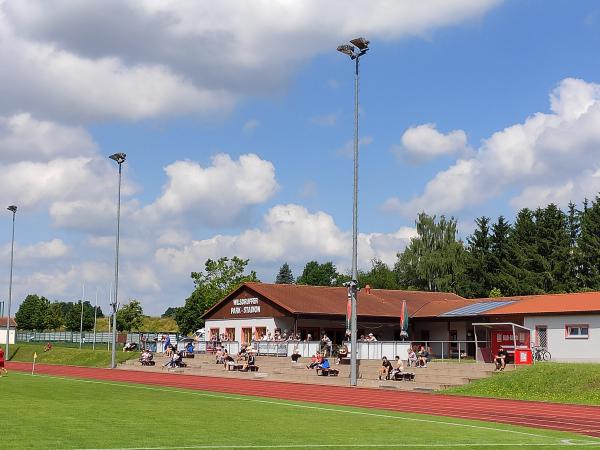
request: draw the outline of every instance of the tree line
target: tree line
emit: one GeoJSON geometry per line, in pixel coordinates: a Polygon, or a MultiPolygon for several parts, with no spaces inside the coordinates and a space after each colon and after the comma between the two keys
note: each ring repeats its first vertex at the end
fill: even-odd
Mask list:
{"type": "MultiPolygon", "coordinates": [[[[79,331],[81,326],[84,331],[92,331],[94,326],[94,313],[96,307],[97,318],[105,317],[100,306],[95,307],[88,301],[83,301],[83,315],[82,313],[82,301],[72,302],[57,301],[51,302],[43,296],[31,294],[24,299],[15,315],[18,329],[44,331],[42,330],[61,331],[79,331]]],[[[130,302],[122,306],[117,313],[117,331],[128,331],[137,330],[141,327],[144,316],[142,306],[138,300],[131,300],[130,302]]]]}

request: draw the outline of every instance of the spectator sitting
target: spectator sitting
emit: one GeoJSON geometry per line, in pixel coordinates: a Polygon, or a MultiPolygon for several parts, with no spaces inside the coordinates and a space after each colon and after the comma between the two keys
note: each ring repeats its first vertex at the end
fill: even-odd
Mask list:
{"type": "Polygon", "coordinates": [[[234,358],[232,357],[231,356],[225,348],[223,351],[223,363],[225,367],[230,363],[232,363],[234,362],[234,358]]]}
{"type": "Polygon", "coordinates": [[[255,367],[255,356],[251,354],[249,354],[248,357],[241,370],[243,371],[247,371],[251,369],[249,368],[255,367]]]}
{"type": "Polygon", "coordinates": [[[312,341],[312,336],[310,333],[308,334],[307,335],[306,341],[308,342],[312,341]]]}
{"type": "Polygon", "coordinates": [[[293,352],[291,356],[292,361],[293,363],[297,363],[301,355],[297,347],[295,347],[293,352]]]}
{"type": "Polygon", "coordinates": [[[427,364],[430,360],[429,353],[425,346],[421,346],[419,351],[418,354],[418,362],[417,367],[421,367],[426,368],[427,364]]]}
{"type": "Polygon", "coordinates": [[[366,339],[364,334],[361,334],[359,340],[360,341],[365,341],[366,339]]]}
{"type": "Polygon", "coordinates": [[[321,361],[317,366],[318,369],[330,369],[330,365],[328,360],[327,358],[323,358],[321,361]]]}
{"type": "Polygon", "coordinates": [[[247,350],[246,345],[242,345],[237,355],[237,361],[240,361],[246,359],[247,355],[247,350]]]}
{"type": "Polygon", "coordinates": [[[51,345],[53,344],[49,342],[45,345],[44,350],[44,352],[48,352],[48,351],[52,350],[53,345],[51,345]]]}
{"type": "Polygon", "coordinates": [[[349,353],[349,351],[347,345],[343,344],[338,350],[338,357],[336,363],[336,364],[340,364],[342,359],[347,358],[349,353]]]}
{"type": "Polygon", "coordinates": [[[223,362],[223,353],[222,348],[219,347],[215,353],[216,361],[217,364],[222,364],[223,362]]]}
{"type": "Polygon", "coordinates": [[[168,367],[167,366],[172,368],[176,367],[177,364],[180,359],[180,354],[176,352],[172,352],[172,354],[171,359],[164,364],[165,367],[168,367]]]}
{"type": "Polygon", "coordinates": [[[384,375],[385,379],[389,379],[391,370],[392,370],[392,365],[385,355],[382,359],[382,364],[380,368],[378,370],[378,379],[381,380],[384,375]]]}
{"type": "Polygon", "coordinates": [[[186,352],[192,354],[194,353],[194,346],[192,342],[191,341],[187,343],[186,352]]]}
{"type": "Polygon", "coordinates": [[[416,366],[417,362],[417,356],[412,346],[408,348],[408,359],[407,364],[408,362],[408,367],[415,366],[416,366]]]}
{"type": "Polygon", "coordinates": [[[377,340],[375,336],[374,337],[373,333],[369,333],[367,339],[368,342],[377,342],[377,340]]]}
{"type": "Polygon", "coordinates": [[[307,367],[307,369],[313,369],[317,367],[318,367],[322,360],[321,354],[318,351],[311,359],[311,363],[305,367],[307,367]]]}
{"type": "Polygon", "coordinates": [[[392,370],[390,374],[390,379],[395,379],[397,375],[402,374],[404,367],[402,361],[399,356],[395,357],[396,362],[395,366],[392,370]]]}
{"type": "Polygon", "coordinates": [[[495,370],[498,370],[503,371],[506,366],[506,360],[508,356],[508,353],[502,348],[500,348],[496,355],[494,359],[495,366],[496,366],[495,370]]]}

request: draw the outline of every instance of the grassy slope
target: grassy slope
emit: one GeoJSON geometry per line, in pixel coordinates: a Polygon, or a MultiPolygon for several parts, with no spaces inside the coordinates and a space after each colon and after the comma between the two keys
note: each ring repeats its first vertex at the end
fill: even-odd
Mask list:
{"type": "Polygon", "coordinates": [[[536,400],[565,403],[600,405],[600,364],[539,363],[532,366],[509,372],[498,373],[490,378],[475,381],[470,384],[450,389],[444,392],[451,394],[526,400],[536,400]]]}
{"type": "MultiPolygon", "coordinates": [[[[82,349],[56,345],[48,352],[43,352],[44,344],[25,344],[19,343],[14,346],[14,354],[11,349],[12,361],[32,362],[34,352],[37,352],[37,363],[60,364],[93,367],[109,367],[111,359],[111,353],[106,350],[98,350],[94,351],[89,348],[82,349]]],[[[118,363],[131,359],[139,357],[139,353],[135,352],[124,352],[120,351],[116,354],[118,363]]]]}
{"type": "MultiPolygon", "coordinates": [[[[140,329],[146,332],[178,332],[178,327],[174,319],[170,318],[150,317],[146,316],[143,320],[143,324],[140,329]]],[[[97,322],[97,331],[102,332],[108,332],[108,317],[99,318],[97,322]]]]}
{"type": "Polygon", "coordinates": [[[481,424],[485,429],[477,428],[478,422],[427,416],[292,402],[128,384],[55,378],[12,372],[8,377],[0,378],[0,404],[10,404],[10,413],[0,419],[0,435],[6,448],[80,448],[165,447],[209,445],[311,445],[336,444],[343,449],[344,445],[445,444],[503,443],[556,444],[565,439],[583,437],[554,431],[528,429],[490,423],[481,424]],[[522,430],[532,434],[514,434],[504,430],[522,430]],[[455,424],[477,425],[463,427],[455,424]]]}

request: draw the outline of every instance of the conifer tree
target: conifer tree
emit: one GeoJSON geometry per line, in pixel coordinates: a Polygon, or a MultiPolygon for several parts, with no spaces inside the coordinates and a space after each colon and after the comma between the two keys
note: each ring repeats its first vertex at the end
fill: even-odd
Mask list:
{"type": "Polygon", "coordinates": [[[287,262],[285,262],[281,267],[276,277],[276,284],[293,284],[295,279],[294,278],[293,274],[287,262]]]}
{"type": "Polygon", "coordinates": [[[597,196],[590,206],[586,201],[584,204],[584,211],[581,216],[581,232],[578,241],[578,245],[581,255],[581,278],[584,289],[600,290],[600,197],[597,196]]]}

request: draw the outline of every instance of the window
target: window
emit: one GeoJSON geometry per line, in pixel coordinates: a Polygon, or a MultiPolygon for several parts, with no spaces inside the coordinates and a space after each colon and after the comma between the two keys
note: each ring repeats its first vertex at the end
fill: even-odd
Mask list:
{"type": "Polygon", "coordinates": [[[576,325],[565,325],[565,337],[569,339],[589,339],[589,325],[585,324],[578,324],[576,325]]]}

